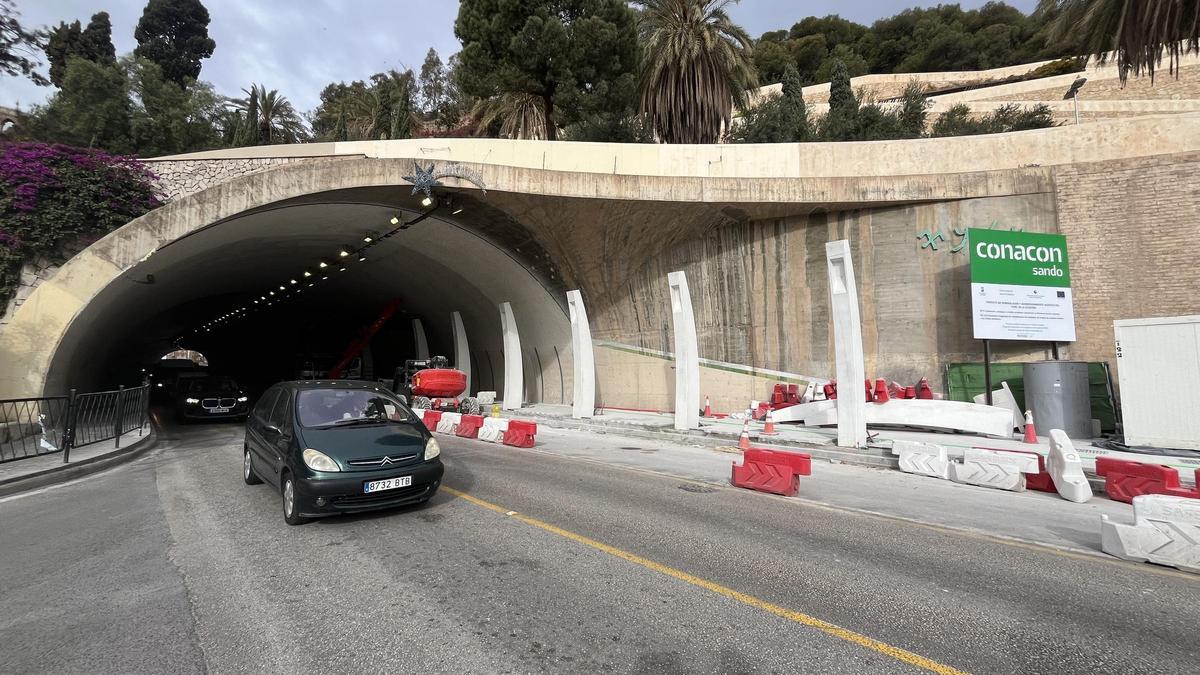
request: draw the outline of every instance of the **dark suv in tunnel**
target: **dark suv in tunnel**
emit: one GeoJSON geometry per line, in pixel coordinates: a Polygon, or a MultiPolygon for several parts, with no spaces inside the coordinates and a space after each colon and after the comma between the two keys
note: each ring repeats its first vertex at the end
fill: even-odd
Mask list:
{"type": "Polygon", "coordinates": [[[436,493],[444,472],[438,444],[417,416],[391,393],[374,383],[349,381],[300,381],[275,384],[262,395],[247,419],[242,473],[246,484],[270,483],[281,493],[284,521],[293,526],[312,518],[426,502],[436,493]]]}

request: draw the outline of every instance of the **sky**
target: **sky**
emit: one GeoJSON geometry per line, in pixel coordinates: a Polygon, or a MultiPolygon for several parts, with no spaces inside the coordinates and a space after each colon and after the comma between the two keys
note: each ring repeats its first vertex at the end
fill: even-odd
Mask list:
{"type": "MultiPolygon", "coordinates": [[[[444,61],[460,48],[452,30],[459,3],[455,0],[203,0],[211,16],[209,31],[217,46],[213,56],[202,63],[201,79],[212,82],[220,94],[234,96],[254,82],[279,90],[301,111],[311,111],[319,102],[319,92],[328,82],[358,80],[391,68],[418,70],[430,46],[436,49],[444,61]]],[[[940,4],[935,1],[893,0],[743,0],[729,9],[732,18],[755,37],[767,31],[787,28],[807,16],[836,14],[865,24],[912,7],[940,4]]],[[[119,55],[130,52],[136,47],[133,32],[146,0],[15,0],[22,24],[27,29],[79,20],[84,26],[94,12],[107,11],[112,17],[114,43],[119,55]]],[[[0,76],[0,106],[26,108],[43,102],[55,89],[36,86],[26,79],[0,76]]],[[[1038,0],[1007,0],[1011,4],[1028,13],[1038,0]]],[[[986,0],[961,0],[964,9],[981,6],[986,0]]]]}

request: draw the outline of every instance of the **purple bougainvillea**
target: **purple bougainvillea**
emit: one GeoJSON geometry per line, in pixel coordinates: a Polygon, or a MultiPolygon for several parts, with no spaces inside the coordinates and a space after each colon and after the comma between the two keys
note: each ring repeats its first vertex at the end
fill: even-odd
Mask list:
{"type": "Polygon", "coordinates": [[[84,239],[98,238],[162,204],[162,199],[157,177],[135,158],[109,154],[102,151],[55,144],[13,142],[0,144],[0,303],[6,299],[17,283],[21,263],[39,257],[61,261],[67,247],[84,239]]]}

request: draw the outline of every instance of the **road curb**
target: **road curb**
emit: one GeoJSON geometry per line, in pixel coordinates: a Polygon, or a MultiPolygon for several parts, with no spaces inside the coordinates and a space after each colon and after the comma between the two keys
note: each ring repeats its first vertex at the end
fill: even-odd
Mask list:
{"type": "Polygon", "coordinates": [[[28,475],[10,478],[0,481],[0,498],[70,481],[106,470],[129,462],[141,456],[158,445],[158,434],[152,428],[148,434],[126,447],[73,463],[64,464],[28,475]]]}
{"type": "MultiPolygon", "coordinates": [[[[521,415],[535,419],[548,427],[608,434],[651,440],[666,440],[709,447],[737,446],[737,435],[699,430],[682,431],[671,428],[658,429],[622,423],[611,423],[594,420],[578,420],[532,413],[522,410],[521,415]]],[[[833,462],[876,468],[898,469],[898,461],[888,450],[872,448],[866,451],[857,451],[833,445],[796,441],[774,438],[770,439],[754,438],[753,446],[769,449],[801,449],[815,457],[833,462]]]]}

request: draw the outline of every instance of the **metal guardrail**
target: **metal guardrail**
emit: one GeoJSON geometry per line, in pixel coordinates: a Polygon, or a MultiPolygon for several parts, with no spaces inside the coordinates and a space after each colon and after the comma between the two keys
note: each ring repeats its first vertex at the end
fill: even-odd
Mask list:
{"type": "Polygon", "coordinates": [[[135,388],[78,394],[73,389],[69,396],[0,400],[0,463],[61,452],[64,463],[69,462],[71,449],[115,439],[115,447],[120,448],[121,436],[136,430],[140,436],[149,423],[150,386],[145,385],[135,388]]]}

